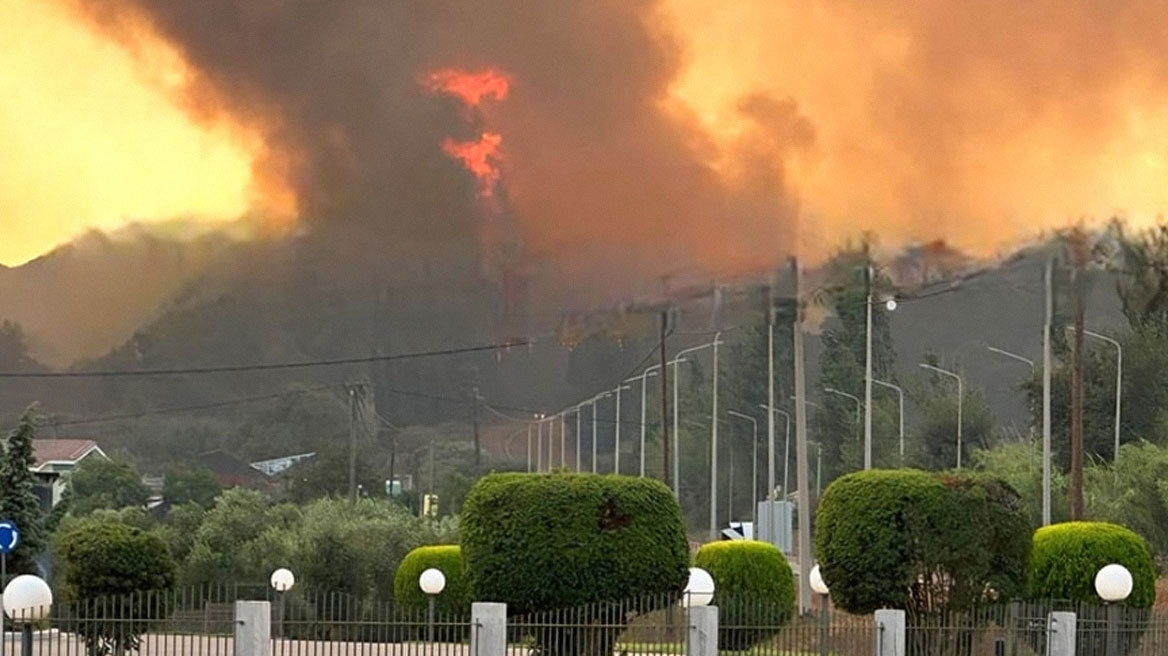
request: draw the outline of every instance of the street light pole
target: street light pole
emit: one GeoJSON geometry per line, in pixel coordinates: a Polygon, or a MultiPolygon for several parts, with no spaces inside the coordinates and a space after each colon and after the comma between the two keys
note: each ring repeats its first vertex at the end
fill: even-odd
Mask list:
{"type": "Polygon", "coordinates": [[[715,334],[712,347],[713,371],[713,376],[711,410],[711,449],[710,514],[709,539],[713,541],[718,538],[716,505],[717,501],[717,464],[718,442],[718,404],[719,356],[720,331],[715,334]]]}
{"type": "MultiPolygon", "coordinates": [[[[785,420],[785,438],[784,451],[783,484],[782,486],[784,499],[789,494],[788,481],[790,454],[791,424],[791,416],[788,412],[778,408],[769,408],[772,414],[781,414],[785,420]]],[[[768,410],[768,406],[762,404],[758,404],[761,409],[768,410]]],[[[773,489],[768,493],[768,498],[772,498],[774,494],[773,489]]]]}
{"type": "Polygon", "coordinates": [[[957,381],[957,429],[956,433],[957,445],[956,466],[957,470],[961,470],[962,466],[962,420],[963,398],[963,380],[957,373],[950,371],[925,363],[921,363],[920,367],[951,378],[957,381]]]}
{"type": "Polygon", "coordinates": [[[527,428],[527,467],[526,472],[531,473],[532,471],[532,444],[533,432],[532,430],[533,422],[529,422],[527,428]]]}
{"type": "Polygon", "coordinates": [[[630,382],[637,379],[635,377],[619,383],[615,390],[615,415],[614,438],[614,473],[620,474],[620,432],[621,424],[622,390],[631,388],[623,384],[625,382],[630,382]]]}
{"type": "Polygon", "coordinates": [[[649,367],[644,371],[640,377],[641,383],[641,401],[640,410],[641,414],[640,425],[640,462],[639,473],[640,477],[645,477],[646,451],[646,393],[647,381],[649,377],[657,375],[656,370],[661,368],[660,363],[649,367]]]}
{"type": "Polygon", "coordinates": [[[904,396],[903,389],[899,386],[888,382],[872,379],[874,384],[897,391],[898,397],[898,415],[899,452],[900,462],[903,467],[905,455],[904,408],[904,396]]]}
{"type": "Polygon", "coordinates": [[[808,486],[806,411],[803,403],[806,398],[804,360],[803,320],[802,269],[797,257],[792,260],[795,282],[795,302],[796,306],[793,333],[794,381],[796,403],[796,465],[799,488],[797,499],[797,510],[799,518],[797,544],[799,563],[799,590],[798,601],[801,616],[810,611],[810,599],[809,574],[814,556],[812,552],[810,525],[811,510],[808,486]]]}
{"type": "Polygon", "coordinates": [[[752,429],[752,522],[757,536],[758,524],[757,506],[758,504],[758,492],[757,488],[758,482],[758,421],[753,417],[734,410],[728,410],[728,415],[733,416],[751,422],[752,429]]]}
{"type": "Polygon", "coordinates": [[[688,353],[696,352],[714,346],[714,341],[680,351],[669,364],[674,365],[673,390],[673,471],[674,475],[673,479],[675,496],[679,497],[680,485],[679,481],[680,477],[679,467],[680,463],[679,452],[680,448],[679,433],[679,364],[686,360],[682,357],[688,353]]]}
{"type": "Polygon", "coordinates": [[[542,443],[543,435],[544,415],[540,414],[537,426],[536,453],[536,460],[535,465],[537,473],[542,471],[542,443]]]}
{"type": "Polygon", "coordinates": [[[873,382],[872,361],[872,315],[873,309],[872,288],[873,268],[870,262],[865,269],[866,291],[865,372],[865,383],[863,407],[864,411],[864,469],[869,470],[872,466],[872,386],[873,382]]]}
{"type": "Polygon", "coordinates": [[[863,401],[858,397],[849,393],[834,388],[826,387],[824,389],[825,392],[848,398],[852,400],[856,403],[856,419],[857,425],[860,421],[860,416],[861,408],[863,405],[863,401]]]}
{"type": "Polygon", "coordinates": [[[1051,484],[1052,466],[1051,405],[1051,377],[1052,373],[1051,350],[1051,330],[1053,318],[1053,304],[1052,277],[1053,261],[1049,256],[1044,266],[1045,318],[1043,336],[1043,482],[1042,501],[1043,526],[1051,525],[1052,519],[1051,484]]]}
{"type": "Polygon", "coordinates": [[[565,453],[566,443],[566,416],[569,411],[566,409],[560,412],[560,424],[561,432],[560,453],[561,469],[566,469],[566,457],[565,453]]]}
{"type": "Polygon", "coordinates": [[[1122,371],[1123,361],[1122,346],[1117,340],[1102,334],[1088,330],[1083,330],[1084,334],[1106,342],[1115,347],[1117,352],[1115,393],[1114,428],[1114,463],[1118,465],[1120,450],[1121,406],[1122,384],[1122,371]]]}

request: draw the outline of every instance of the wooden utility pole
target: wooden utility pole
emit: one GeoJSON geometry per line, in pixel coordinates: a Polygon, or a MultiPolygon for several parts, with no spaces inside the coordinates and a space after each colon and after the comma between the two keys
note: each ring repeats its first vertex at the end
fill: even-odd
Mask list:
{"type": "Polygon", "coordinates": [[[661,373],[660,377],[661,389],[661,409],[663,472],[663,479],[666,486],[672,488],[673,474],[671,470],[671,444],[669,424],[668,419],[669,415],[668,398],[668,369],[666,355],[666,340],[669,317],[669,309],[663,309],[660,314],[660,333],[659,352],[661,373]]]}
{"type": "Polygon", "coordinates": [[[1083,518],[1083,466],[1082,462],[1083,440],[1083,421],[1082,356],[1085,322],[1085,304],[1084,275],[1088,257],[1085,232],[1077,228],[1071,233],[1071,244],[1073,268],[1071,274],[1071,286],[1074,307],[1072,349],[1072,424],[1071,428],[1070,501],[1072,522],[1083,518]]]}

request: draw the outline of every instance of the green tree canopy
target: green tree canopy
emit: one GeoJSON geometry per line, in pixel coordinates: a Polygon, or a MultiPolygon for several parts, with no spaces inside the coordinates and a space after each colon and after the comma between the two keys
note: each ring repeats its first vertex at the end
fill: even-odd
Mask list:
{"type": "Polygon", "coordinates": [[[205,509],[210,509],[223,489],[212,472],[204,468],[197,467],[179,466],[169,470],[164,474],[163,496],[165,500],[174,505],[180,505],[194,503],[205,509]]]}
{"type": "Polygon", "coordinates": [[[145,507],[150,494],[135,466],[127,461],[108,459],[94,456],[85,459],[70,476],[69,483],[71,494],[72,512],[79,515],[87,514],[98,509],[110,509],[115,510],[127,507],[145,507]]]}

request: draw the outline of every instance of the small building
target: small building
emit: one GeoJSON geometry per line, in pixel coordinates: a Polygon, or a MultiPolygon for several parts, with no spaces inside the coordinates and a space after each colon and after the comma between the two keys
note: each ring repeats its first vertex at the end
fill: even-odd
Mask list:
{"type": "Polygon", "coordinates": [[[275,476],[289,469],[293,466],[303,461],[313,458],[317,454],[313,453],[307,453],[287,456],[250,463],[250,466],[268,476],[275,476]]]}
{"type": "Polygon", "coordinates": [[[268,479],[264,473],[253,467],[248,463],[223,450],[215,450],[198,455],[194,460],[194,464],[211,472],[222,487],[255,487],[265,485],[268,479]]]}
{"type": "Polygon", "coordinates": [[[54,508],[61,500],[66,488],[68,477],[84,459],[95,457],[109,459],[93,439],[34,439],[33,443],[35,463],[31,469],[36,475],[38,482],[37,493],[44,508],[54,508]]]}

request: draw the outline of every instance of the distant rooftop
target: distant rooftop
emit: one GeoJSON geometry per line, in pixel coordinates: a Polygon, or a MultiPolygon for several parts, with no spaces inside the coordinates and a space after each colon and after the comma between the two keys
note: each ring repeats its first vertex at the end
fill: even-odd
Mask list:
{"type": "Polygon", "coordinates": [[[34,439],[33,443],[35,463],[33,469],[39,469],[49,464],[74,464],[95,451],[101,455],[105,456],[95,440],[89,439],[34,439]]]}

